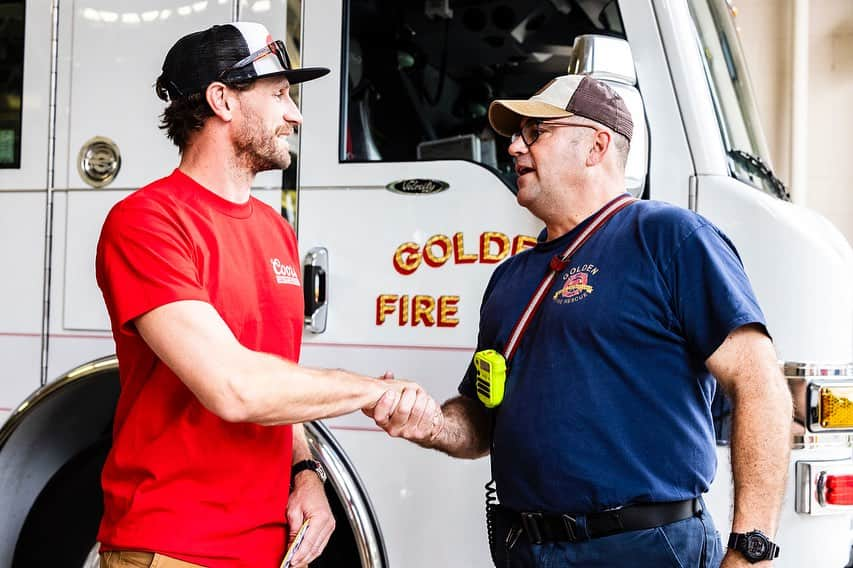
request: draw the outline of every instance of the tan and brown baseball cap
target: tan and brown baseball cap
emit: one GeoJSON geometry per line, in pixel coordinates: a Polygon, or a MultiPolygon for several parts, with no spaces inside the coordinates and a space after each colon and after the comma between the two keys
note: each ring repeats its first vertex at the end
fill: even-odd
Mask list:
{"type": "Polygon", "coordinates": [[[630,112],[621,96],[603,82],[584,75],[563,75],[552,80],[527,100],[496,100],[491,103],[488,114],[490,123],[494,130],[500,134],[508,137],[519,131],[521,122],[524,118],[547,119],[563,118],[578,115],[597,122],[624,136],[630,141],[633,130],[633,124],[630,112]]]}

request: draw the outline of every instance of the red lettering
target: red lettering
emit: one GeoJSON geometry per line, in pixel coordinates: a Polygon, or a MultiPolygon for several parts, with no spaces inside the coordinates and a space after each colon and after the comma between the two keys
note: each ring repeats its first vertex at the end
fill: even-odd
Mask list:
{"type": "Polygon", "coordinates": [[[512,255],[515,255],[523,251],[534,247],[537,242],[536,238],[525,235],[517,235],[513,241],[512,251],[512,255]]]}
{"type": "Polygon", "coordinates": [[[421,257],[418,244],[413,242],[402,243],[396,250],[393,259],[394,268],[402,275],[409,275],[415,272],[420,265],[421,261],[421,257]]]}
{"type": "Polygon", "coordinates": [[[383,325],[385,322],[386,316],[393,313],[397,307],[395,306],[398,296],[390,294],[384,294],[377,297],[376,318],[376,326],[383,325]]]}
{"type": "Polygon", "coordinates": [[[484,232],[480,238],[480,261],[483,263],[496,263],[504,259],[509,252],[510,244],[509,239],[505,234],[497,232],[484,232]],[[492,243],[497,244],[497,252],[492,252],[492,243]]]}
{"type": "Polygon", "coordinates": [[[426,243],[423,250],[423,260],[430,266],[436,268],[441,266],[447,262],[451,255],[452,243],[448,236],[439,234],[431,237],[426,243]],[[437,247],[442,251],[438,257],[433,254],[433,247],[437,247]]]}
{"type": "Polygon", "coordinates": [[[407,324],[409,319],[409,295],[401,295],[399,302],[399,316],[398,320],[401,327],[407,324]]]}
{"type": "Polygon", "coordinates": [[[452,317],[457,314],[458,308],[459,296],[440,296],[438,300],[438,327],[456,327],[459,323],[458,318],[452,317]]]}
{"type": "Polygon", "coordinates": [[[413,312],[412,317],[412,326],[416,326],[422,323],[428,327],[432,327],[435,323],[433,314],[436,306],[434,297],[424,295],[415,295],[412,301],[413,312]]]}
{"type": "Polygon", "coordinates": [[[466,254],[464,251],[464,238],[462,232],[455,233],[453,238],[454,246],[454,262],[457,264],[475,263],[478,257],[476,253],[472,254],[466,254]]]}

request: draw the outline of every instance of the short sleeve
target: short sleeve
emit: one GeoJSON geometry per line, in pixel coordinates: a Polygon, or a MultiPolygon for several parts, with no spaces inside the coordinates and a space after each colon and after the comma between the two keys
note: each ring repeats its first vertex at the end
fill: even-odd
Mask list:
{"type": "Polygon", "coordinates": [[[131,321],[157,307],[180,300],[194,300],[209,301],[209,295],[203,288],[192,245],[185,231],[174,217],[153,207],[132,207],[119,203],[109,214],[102,229],[97,249],[96,275],[114,326],[120,328],[123,333],[136,333],[131,321]]]}
{"type": "Polygon", "coordinates": [[[756,323],[766,328],[766,322],[741,261],[734,246],[720,231],[710,224],[700,226],[682,240],[666,272],[672,294],[673,306],[685,337],[691,350],[704,361],[717,349],[731,332],[744,325],[756,323]]]}
{"type": "MultiPolygon", "coordinates": [[[[484,308],[493,290],[496,283],[507,266],[506,262],[497,267],[492,274],[484,292],[480,310],[480,328],[478,332],[478,340],[475,354],[480,351],[486,349],[496,349],[500,348],[502,344],[498,342],[498,338],[494,337],[494,330],[488,330],[484,329],[483,320],[483,314],[484,308]]],[[[474,364],[474,355],[472,354],[469,364],[458,387],[458,392],[462,395],[477,400],[476,387],[477,372],[474,364]]]]}
{"type": "Polygon", "coordinates": [[[468,367],[458,387],[458,392],[462,395],[469,398],[475,399],[477,398],[475,385],[476,381],[476,369],[475,369],[472,357],[468,367]]]}

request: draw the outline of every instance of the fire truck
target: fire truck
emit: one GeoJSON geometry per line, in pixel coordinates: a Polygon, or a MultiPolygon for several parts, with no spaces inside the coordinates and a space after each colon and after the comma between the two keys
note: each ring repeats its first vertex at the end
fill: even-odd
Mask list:
{"type": "MultiPolygon", "coordinates": [[[[851,447],[853,380],[853,252],[841,233],[819,215],[793,204],[771,169],[731,6],[724,0],[100,0],[3,0],[0,4],[0,456],[0,566],[97,566],[96,530],[102,510],[99,473],[111,443],[112,418],[119,387],[113,339],[94,273],[95,244],[105,215],[114,203],[178,165],[178,154],[157,126],[162,107],[152,88],[167,49],[183,34],[221,22],[259,20],[277,37],[286,37],[294,61],[331,68],[331,74],[296,91],[305,123],[293,141],[295,167],[257,176],[254,194],[280,210],[299,232],[306,303],[302,365],[345,368],[376,376],[387,370],[421,383],[439,400],[452,396],[474,350],[481,295],[495,264],[531,245],[542,226],[514,202],[515,183],[506,141],[489,130],[485,111],[494,98],[525,98],[557,74],[588,74],[612,85],[630,105],[635,125],[625,190],[640,198],[661,200],[697,211],[721,227],[736,244],[762,305],[795,401],[788,486],[776,540],[783,550],[776,566],[844,567],[850,558],[853,470],[851,447]]],[[[359,413],[307,425],[311,448],[330,474],[328,494],[338,521],[335,536],[316,566],[489,567],[482,486],[489,477],[488,460],[461,461],[388,437],[359,413]]],[[[720,469],[707,501],[725,541],[728,534],[732,493],[728,454],[730,419],[724,401],[714,405],[720,469]]]]}

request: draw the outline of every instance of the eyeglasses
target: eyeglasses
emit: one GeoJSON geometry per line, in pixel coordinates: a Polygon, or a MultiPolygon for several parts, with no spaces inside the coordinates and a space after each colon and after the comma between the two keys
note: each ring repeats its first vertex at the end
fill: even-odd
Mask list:
{"type": "Polygon", "coordinates": [[[284,70],[292,70],[291,62],[287,51],[284,42],[280,40],[277,40],[256,51],[225,69],[218,75],[217,79],[223,82],[228,74],[254,63],[263,58],[270,55],[275,55],[284,70]]]}
{"type": "Polygon", "coordinates": [[[540,128],[542,124],[554,127],[574,127],[589,128],[595,130],[599,130],[595,126],[583,124],[571,123],[554,122],[543,120],[530,120],[522,127],[521,131],[512,135],[511,142],[514,143],[520,137],[528,147],[532,146],[539,138],[542,131],[540,128]]]}

